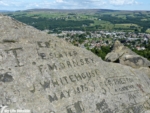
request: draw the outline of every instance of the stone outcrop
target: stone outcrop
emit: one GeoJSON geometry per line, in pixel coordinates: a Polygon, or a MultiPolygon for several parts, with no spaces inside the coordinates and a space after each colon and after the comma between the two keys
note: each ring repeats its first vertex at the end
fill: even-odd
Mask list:
{"type": "Polygon", "coordinates": [[[132,51],[127,47],[126,47],[118,41],[116,41],[113,48],[112,52],[108,53],[105,58],[106,61],[111,62],[115,62],[125,65],[130,66],[134,68],[146,67],[150,67],[150,61],[143,57],[139,55],[138,55],[132,51]]]}
{"type": "Polygon", "coordinates": [[[15,109],[25,109],[30,110],[31,113],[150,113],[150,80],[146,72],[126,66],[119,64],[110,63],[102,61],[101,59],[90,52],[84,49],[78,48],[66,42],[62,39],[57,38],[40,31],[34,28],[21,23],[9,17],[0,15],[0,99],[1,111],[7,106],[7,110],[15,109]]]}

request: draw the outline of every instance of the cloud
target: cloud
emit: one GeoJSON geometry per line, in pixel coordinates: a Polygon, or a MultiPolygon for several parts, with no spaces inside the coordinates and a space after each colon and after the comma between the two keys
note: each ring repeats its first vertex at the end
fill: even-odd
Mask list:
{"type": "Polygon", "coordinates": [[[110,4],[115,5],[129,5],[138,4],[138,2],[134,0],[109,0],[110,4]]]}
{"type": "Polygon", "coordinates": [[[15,6],[14,7],[23,5],[24,2],[20,0],[1,0],[0,2],[0,6],[4,6],[9,7],[15,6]]]}
{"type": "Polygon", "coordinates": [[[6,3],[1,0],[0,2],[0,6],[8,6],[10,5],[6,3]]]}
{"type": "Polygon", "coordinates": [[[87,3],[90,5],[102,5],[106,4],[106,1],[102,0],[85,0],[82,2],[87,3]]]}
{"type": "Polygon", "coordinates": [[[62,0],[56,0],[57,3],[61,3],[65,1],[62,0]]]}
{"type": "Polygon", "coordinates": [[[41,8],[58,9],[87,9],[85,8],[90,9],[101,9],[103,8],[108,9],[115,8],[116,4],[117,6],[130,5],[136,5],[140,2],[137,2],[137,0],[0,0],[0,10],[6,9],[17,10],[21,10],[37,8],[41,8]]]}
{"type": "Polygon", "coordinates": [[[102,0],[91,0],[89,1],[96,2],[100,2],[102,0]]]}

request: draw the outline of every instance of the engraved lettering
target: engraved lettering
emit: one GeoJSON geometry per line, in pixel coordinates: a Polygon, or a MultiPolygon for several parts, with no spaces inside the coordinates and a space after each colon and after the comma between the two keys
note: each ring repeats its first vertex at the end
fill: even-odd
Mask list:
{"type": "Polygon", "coordinates": [[[84,80],[86,77],[86,76],[83,72],[81,75],[84,80]]]}
{"type": "Polygon", "coordinates": [[[82,59],[80,59],[81,65],[84,65],[84,60],[82,59]]]}
{"type": "Polygon", "coordinates": [[[65,98],[66,98],[63,92],[61,92],[60,97],[60,99],[65,98]]]}
{"type": "Polygon", "coordinates": [[[62,69],[66,68],[65,67],[65,64],[64,63],[60,63],[61,70],[62,69]]]}
{"type": "Polygon", "coordinates": [[[49,48],[50,47],[50,43],[48,42],[44,42],[38,41],[37,43],[40,48],[49,48]]]}
{"type": "Polygon", "coordinates": [[[49,70],[55,70],[53,69],[57,70],[57,67],[55,63],[51,64],[53,65],[47,64],[49,68],[49,70]]]}
{"type": "Polygon", "coordinates": [[[74,67],[79,66],[78,62],[76,61],[74,61],[72,60],[74,67]]]}
{"type": "Polygon", "coordinates": [[[88,58],[85,58],[85,61],[88,65],[90,62],[88,58]]]}
{"type": "Polygon", "coordinates": [[[82,78],[80,74],[75,74],[75,79],[76,77],[77,81],[82,80],[82,78]]]}
{"type": "Polygon", "coordinates": [[[67,62],[68,67],[72,67],[71,63],[68,61],[67,62]]]}
{"type": "Polygon", "coordinates": [[[15,58],[17,65],[16,67],[24,66],[22,64],[21,66],[20,60],[19,62],[17,51],[22,51],[24,49],[20,48],[12,48],[14,49],[6,50],[5,50],[7,54],[10,50],[12,52],[15,58]]]}
{"type": "Polygon", "coordinates": [[[41,85],[44,89],[44,91],[47,87],[48,89],[50,85],[50,81],[46,82],[44,80],[44,84],[40,83],[41,85]]]}
{"type": "Polygon", "coordinates": [[[39,55],[42,59],[46,59],[46,54],[44,53],[39,53],[39,55]]]}
{"type": "Polygon", "coordinates": [[[69,98],[70,96],[70,90],[66,91],[68,95],[69,98]]]}
{"type": "Polygon", "coordinates": [[[54,81],[53,79],[52,81],[54,88],[57,84],[58,87],[59,85],[57,80],[54,81]]]}
{"type": "Polygon", "coordinates": [[[49,99],[51,103],[54,101],[58,101],[58,98],[54,92],[54,96],[49,95],[49,99]]]}
{"type": "Polygon", "coordinates": [[[63,77],[67,84],[68,82],[66,75],[65,77],[63,77]]]}
{"type": "Polygon", "coordinates": [[[77,102],[72,105],[70,105],[66,107],[67,113],[84,113],[84,109],[83,105],[81,101],[79,101],[77,102]]]}
{"type": "Polygon", "coordinates": [[[73,80],[73,75],[70,75],[69,77],[71,81],[71,82],[75,82],[74,78],[73,80]]]}

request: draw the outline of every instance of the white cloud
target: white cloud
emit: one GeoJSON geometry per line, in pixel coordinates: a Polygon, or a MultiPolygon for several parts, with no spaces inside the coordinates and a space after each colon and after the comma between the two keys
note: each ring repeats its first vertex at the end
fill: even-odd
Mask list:
{"type": "Polygon", "coordinates": [[[103,0],[88,0],[91,2],[101,2],[103,0]]]}
{"type": "Polygon", "coordinates": [[[138,4],[138,2],[134,0],[109,0],[110,4],[115,5],[127,5],[138,4]]]}
{"type": "Polygon", "coordinates": [[[65,1],[62,0],[56,0],[57,3],[61,3],[65,1]]]}
{"type": "Polygon", "coordinates": [[[53,5],[54,7],[54,3],[48,2],[49,1],[45,1],[41,2],[27,3],[25,5],[25,9],[29,9],[40,8],[52,8],[53,5]]]}
{"type": "Polygon", "coordinates": [[[9,6],[9,4],[5,3],[7,2],[1,1],[0,2],[0,6],[9,6]]]}
{"type": "Polygon", "coordinates": [[[118,6],[130,5],[134,4],[135,5],[139,4],[138,0],[0,0],[0,10],[4,9],[21,10],[37,8],[41,8],[58,9],[84,9],[88,8],[86,9],[91,9],[95,8],[96,9],[103,9],[103,8],[107,9],[116,8],[116,4],[118,6]]]}
{"type": "Polygon", "coordinates": [[[15,1],[11,0],[1,0],[0,3],[1,6],[11,7],[12,5],[12,7],[15,6],[13,7],[19,6],[19,7],[24,4],[24,1],[22,0],[23,1],[19,0],[13,0],[15,1]]]}

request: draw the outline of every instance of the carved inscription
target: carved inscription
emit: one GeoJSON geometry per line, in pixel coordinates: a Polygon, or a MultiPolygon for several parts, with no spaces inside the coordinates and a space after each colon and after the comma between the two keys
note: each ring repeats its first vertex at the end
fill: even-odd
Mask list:
{"type": "Polygon", "coordinates": [[[88,80],[94,77],[98,76],[98,70],[94,70],[92,71],[83,73],[79,74],[80,73],[70,75],[68,76],[63,77],[58,80],[53,80],[52,82],[54,87],[61,85],[68,84],[68,83],[81,81],[85,79],[88,80]]]}
{"type": "Polygon", "coordinates": [[[61,77],[58,79],[53,79],[50,81],[45,81],[44,83],[40,83],[41,85],[44,89],[53,87],[54,88],[61,86],[63,86],[71,83],[75,83],[80,81],[87,80],[87,81],[98,76],[98,70],[96,69],[94,70],[93,70],[81,73],[76,73],[62,77],[61,77]]]}
{"type": "Polygon", "coordinates": [[[149,113],[150,111],[150,109],[145,109],[145,108],[144,104],[139,104],[141,103],[133,105],[132,105],[127,108],[124,108],[126,109],[122,112],[125,113],[149,113]]]}
{"type": "Polygon", "coordinates": [[[39,52],[38,50],[38,55],[39,55],[41,59],[45,60],[49,59],[58,58],[71,57],[79,55],[78,54],[76,51],[71,51],[65,52],[67,51],[57,52],[50,52],[49,54],[43,53],[45,52],[39,52]]]}
{"type": "MultiPolygon", "coordinates": [[[[94,63],[94,59],[92,58],[83,58],[85,59],[81,59],[77,60],[75,59],[64,61],[65,62],[51,63],[52,64],[49,63],[46,65],[49,70],[50,71],[59,70],[63,70],[64,69],[77,67],[87,65],[94,63]]],[[[43,69],[44,71],[43,67],[45,66],[41,65],[39,66],[38,66],[41,72],[42,72],[43,69]]]]}
{"type": "Polygon", "coordinates": [[[68,98],[75,95],[80,94],[84,92],[91,91],[91,88],[89,91],[88,84],[83,84],[81,85],[76,86],[66,89],[68,90],[64,90],[60,92],[55,92],[52,94],[48,96],[49,98],[49,100],[52,104],[52,102],[57,101],[59,100],[68,98]]]}
{"type": "Polygon", "coordinates": [[[67,113],[86,113],[84,111],[84,107],[81,101],[79,101],[75,103],[66,107],[67,113]]]}
{"type": "MultiPolygon", "coordinates": [[[[45,90],[48,90],[52,88],[58,89],[61,88],[61,90],[53,92],[50,92],[50,94],[48,96],[50,103],[61,100],[62,99],[68,98],[75,95],[88,91],[95,91],[95,86],[93,80],[92,82],[92,78],[96,78],[94,77],[98,76],[98,71],[96,68],[95,70],[87,71],[88,72],[76,73],[72,74],[61,77],[62,76],[55,78],[51,78],[51,80],[48,80],[40,83],[41,87],[45,90]],[[81,84],[73,86],[71,85],[67,89],[62,87],[67,85],[76,83],[77,82],[78,82],[82,83],[81,84]],[[83,83],[80,81],[84,81],[84,83],[83,83]]],[[[75,50],[71,51],[60,51],[62,52],[53,51],[48,53],[43,51],[49,48],[57,47],[55,46],[57,45],[51,43],[50,41],[45,41],[47,42],[41,41],[42,42],[38,41],[37,44],[39,48],[37,51],[38,54],[40,59],[44,60],[53,59],[58,59],[57,62],[51,63],[47,62],[46,66],[45,64],[38,65],[38,68],[41,74],[44,76],[45,68],[50,75],[51,71],[60,71],[66,69],[71,69],[76,67],[80,67],[88,65],[95,63],[93,58],[83,58],[77,59],[76,57],[78,54],[75,50]],[[58,60],[61,58],[68,58],[68,61],[67,59],[63,60],[58,60]]],[[[70,109],[68,109],[67,112],[69,113],[73,113],[75,112],[70,109]]],[[[81,111],[76,110],[77,113],[81,111]]],[[[75,106],[77,105],[76,103],[75,106]]],[[[76,108],[77,110],[77,107],[76,108]]]]}
{"type": "Polygon", "coordinates": [[[58,65],[54,63],[52,64],[47,64],[49,68],[49,70],[61,70],[67,68],[71,68],[86,65],[84,64],[89,64],[94,63],[94,60],[91,58],[86,58],[78,60],[74,59],[70,61],[69,60],[65,62],[61,63],[58,64],[58,65]]]}
{"type": "Polygon", "coordinates": [[[22,62],[19,60],[18,56],[19,52],[22,52],[24,50],[21,48],[10,48],[12,49],[3,50],[5,51],[1,50],[0,53],[0,60],[1,62],[5,60],[10,61],[8,60],[13,60],[17,63],[15,65],[14,63],[15,67],[18,67],[23,66],[22,62]],[[9,59],[10,58],[12,59],[9,59]]]}
{"type": "Polygon", "coordinates": [[[100,113],[114,113],[110,110],[112,109],[109,109],[108,105],[105,100],[104,98],[103,101],[99,103],[96,104],[96,108],[99,112],[100,113]]]}
{"type": "MultiPolygon", "coordinates": [[[[137,98],[138,97],[134,94],[129,93],[128,96],[130,102],[133,101],[134,101],[134,104],[137,104],[136,100],[137,98]]],[[[137,91],[137,93],[138,93],[138,92],[137,91]]]]}
{"type": "Polygon", "coordinates": [[[3,73],[5,74],[0,74],[0,81],[5,82],[12,82],[13,81],[13,77],[9,74],[11,73],[3,73]]]}
{"type": "Polygon", "coordinates": [[[45,91],[45,89],[50,87],[50,81],[44,81],[44,84],[40,83],[41,85],[44,89],[45,91]]]}
{"type": "Polygon", "coordinates": [[[21,48],[14,48],[12,49],[6,50],[4,51],[8,54],[11,54],[12,53],[15,59],[17,64],[16,67],[18,67],[23,66],[23,64],[22,66],[18,58],[18,53],[16,52],[24,50],[21,48]]]}
{"type": "Polygon", "coordinates": [[[52,92],[51,90],[51,94],[47,96],[49,97],[50,102],[57,101],[61,99],[68,98],[74,95],[82,93],[87,91],[94,92],[95,90],[95,85],[92,79],[96,78],[100,78],[98,76],[98,70],[96,69],[94,70],[93,70],[81,73],[76,73],[69,75],[64,76],[57,79],[53,79],[45,81],[40,83],[41,86],[44,90],[53,88],[58,89],[56,88],[60,88],[62,89],[58,91],[60,92],[52,92]],[[84,83],[79,85],[71,86],[73,87],[68,87],[67,89],[63,89],[64,86],[78,82],[81,82],[79,81],[84,81],[84,83]]]}
{"type": "Polygon", "coordinates": [[[59,100],[71,97],[85,92],[94,92],[95,90],[95,86],[93,81],[89,82],[82,84],[70,87],[71,88],[65,89],[63,90],[62,88],[61,92],[53,92],[53,94],[48,95],[49,99],[49,100],[51,103],[55,101],[59,101],[59,100]]]}
{"type": "Polygon", "coordinates": [[[137,87],[135,83],[135,79],[128,77],[110,77],[112,78],[107,78],[105,82],[106,84],[109,88],[111,93],[116,94],[118,94],[132,91],[136,91],[137,89],[137,87]]]}
{"type": "Polygon", "coordinates": [[[49,41],[38,41],[37,43],[40,49],[41,48],[51,48],[49,47],[54,48],[56,47],[56,44],[55,43],[51,43],[50,39],[49,41]]]}

